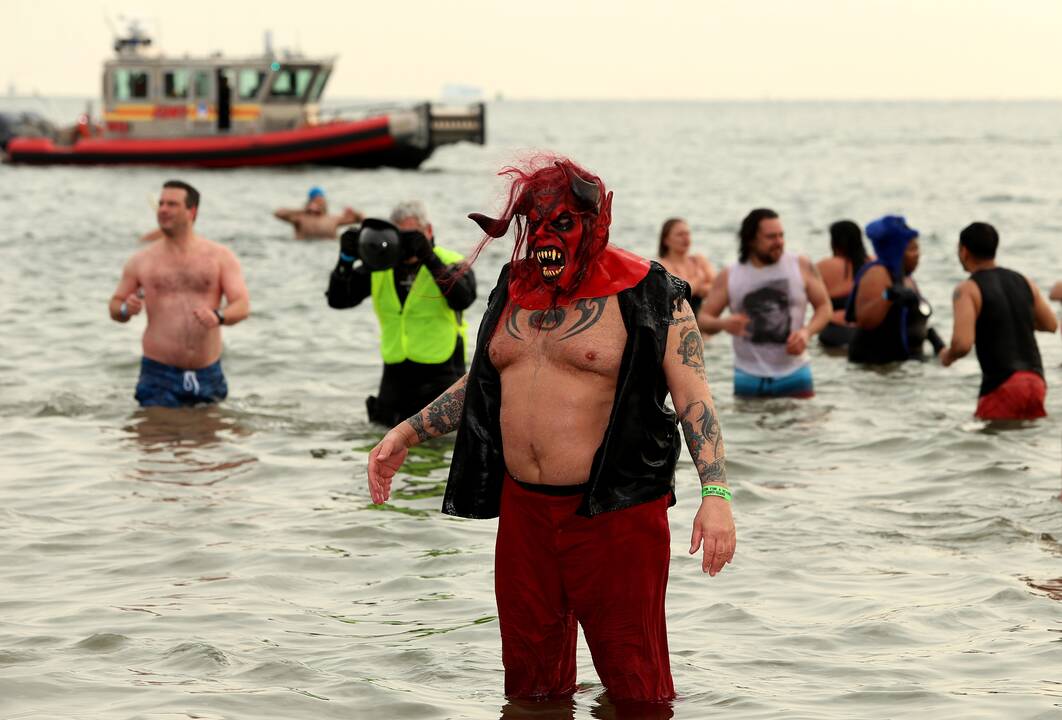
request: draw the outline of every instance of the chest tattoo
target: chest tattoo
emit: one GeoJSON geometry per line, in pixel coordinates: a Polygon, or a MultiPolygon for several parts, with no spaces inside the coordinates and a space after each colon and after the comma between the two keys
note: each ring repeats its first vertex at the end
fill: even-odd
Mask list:
{"type": "MultiPolygon", "coordinates": [[[[547,332],[563,329],[563,333],[557,339],[563,341],[582,333],[596,325],[602,318],[608,302],[608,297],[579,299],[571,309],[553,308],[533,311],[526,315],[526,325],[529,329],[547,332]],[[570,317],[573,321],[565,328],[565,323],[570,317]]],[[[521,328],[521,319],[527,311],[514,303],[505,322],[505,331],[511,337],[519,341],[525,340],[521,328]]]]}

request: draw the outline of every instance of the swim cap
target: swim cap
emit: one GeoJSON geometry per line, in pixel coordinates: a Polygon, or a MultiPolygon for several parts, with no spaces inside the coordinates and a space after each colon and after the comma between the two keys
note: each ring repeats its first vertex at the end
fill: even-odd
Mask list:
{"type": "Polygon", "coordinates": [[[313,186],[315,187],[311,187],[308,193],[308,200],[316,199],[314,198],[318,197],[324,197],[325,194],[322,188],[318,186],[313,186]]]}

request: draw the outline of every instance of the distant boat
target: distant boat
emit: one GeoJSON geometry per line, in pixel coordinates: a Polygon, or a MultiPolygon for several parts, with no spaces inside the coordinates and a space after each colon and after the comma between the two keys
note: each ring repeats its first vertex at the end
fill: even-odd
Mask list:
{"type": "Polygon", "coordinates": [[[251,58],[173,58],[147,55],[152,40],[134,25],[127,36],[115,41],[116,58],[105,62],[103,74],[103,121],[99,125],[85,113],[74,127],[63,130],[41,129],[8,139],[3,148],[7,162],[43,165],[147,164],[222,168],[316,164],[362,167],[390,166],[416,169],[439,146],[463,141],[485,143],[485,111],[483,102],[455,106],[424,103],[409,107],[349,108],[324,113],[318,105],[334,66],[334,58],[314,59],[289,54],[279,57],[268,48],[264,55],[251,58]]]}

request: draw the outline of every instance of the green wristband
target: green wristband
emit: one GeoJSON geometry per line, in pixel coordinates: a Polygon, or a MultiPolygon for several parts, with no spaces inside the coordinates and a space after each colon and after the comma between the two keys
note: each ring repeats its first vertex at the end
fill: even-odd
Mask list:
{"type": "Polygon", "coordinates": [[[701,492],[702,498],[711,496],[720,497],[729,502],[732,500],[732,493],[727,487],[719,485],[704,485],[701,492]]]}

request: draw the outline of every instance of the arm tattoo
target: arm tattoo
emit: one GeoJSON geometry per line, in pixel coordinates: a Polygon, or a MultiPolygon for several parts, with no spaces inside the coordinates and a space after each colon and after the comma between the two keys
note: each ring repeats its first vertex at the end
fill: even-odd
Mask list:
{"type": "Polygon", "coordinates": [[[671,326],[677,325],[688,322],[694,322],[696,317],[692,314],[688,314],[677,318],[673,317],[673,316],[668,319],[668,325],[671,326]]]}
{"type": "Polygon", "coordinates": [[[953,303],[958,301],[962,296],[962,292],[961,287],[957,286],[953,292],[952,299],[953,303]]]}
{"type": "Polygon", "coordinates": [[[725,458],[719,455],[722,441],[719,425],[711,407],[705,401],[694,401],[687,405],[681,416],[681,424],[688,448],[693,459],[702,485],[720,481],[725,482],[725,458]],[[706,450],[710,460],[703,457],[706,450]]]}
{"type": "Polygon", "coordinates": [[[433,429],[436,436],[444,435],[456,429],[459,425],[464,403],[466,388],[464,384],[458,388],[445,393],[435,400],[427,409],[427,416],[428,422],[433,429]]]}
{"type": "Polygon", "coordinates": [[[693,368],[700,376],[705,377],[705,372],[703,354],[703,342],[698,328],[687,328],[682,334],[677,352],[682,359],[682,364],[693,368]]]}
{"type": "Polygon", "coordinates": [[[576,302],[575,309],[580,313],[580,317],[573,325],[559,340],[566,340],[588,329],[597,323],[603,315],[608,300],[607,296],[597,298],[581,299],[576,302]]]}
{"type": "Polygon", "coordinates": [[[423,411],[410,417],[407,421],[415,431],[420,442],[449,433],[458,427],[463,409],[466,387],[463,383],[460,387],[446,392],[434,401],[423,411]],[[425,414],[427,418],[427,426],[425,422],[425,414]]]}
{"type": "Polygon", "coordinates": [[[422,442],[430,438],[430,435],[424,426],[424,423],[420,413],[419,413],[412,416],[407,420],[413,428],[417,435],[419,441],[422,442]]]}

